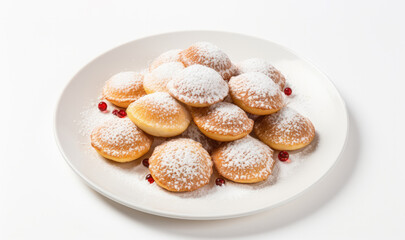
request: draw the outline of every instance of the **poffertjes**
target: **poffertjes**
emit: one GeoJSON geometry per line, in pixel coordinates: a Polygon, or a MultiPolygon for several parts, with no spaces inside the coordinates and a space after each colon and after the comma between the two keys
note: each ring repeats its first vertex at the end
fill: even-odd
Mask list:
{"type": "Polygon", "coordinates": [[[202,108],[189,108],[194,122],[198,127],[202,133],[203,133],[208,137],[218,141],[231,141],[242,138],[249,134],[253,128],[254,121],[250,119],[244,111],[237,106],[231,103],[225,102],[220,102],[215,104],[208,107],[202,108]]]}
{"type": "Polygon", "coordinates": [[[186,130],[191,120],[189,112],[179,103],[167,93],[163,92],[158,92],[146,95],[129,105],[126,111],[128,118],[132,120],[137,126],[149,134],[158,137],[172,137],[180,134],[186,130]]]}
{"type": "Polygon", "coordinates": [[[153,141],[153,138],[145,133],[139,128],[128,118],[114,118],[95,128],[91,134],[91,144],[99,154],[108,159],[118,162],[128,162],[139,158],[149,151],[153,141]]]}
{"type": "Polygon", "coordinates": [[[238,70],[238,74],[248,73],[249,72],[260,72],[264,74],[274,81],[280,88],[282,91],[285,86],[286,82],[286,80],[283,74],[272,65],[270,63],[263,59],[259,58],[250,58],[240,62],[236,65],[238,70]]]}
{"type": "Polygon", "coordinates": [[[262,181],[267,179],[270,174],[272,173],[275,162],[273,158],[273,150],[258,140],[250,136],[231,142],[225,143],[213,152],[212,157],[214,164],[220,175],[235,182],[244,183],[253,183],[262,181]]]}
{"type": "Polygon", "coordinates": [[[189,106],[198,107],[205,107],[221,101],[228,95],[229,89],[228,85],[216,71],[208,67],[201,65],[192,65],[177,73],[167,85],[170,95],[171,95],[178,100],[189,106]]]}
{"type": "Polygon", "coordinates": [[[183,50],[179,49],[173,49],[168,51],[167,51],[158,56],[157,58],[153,60],[151,64],[149,65],[149,69],[150,73],[152,71],[161,65],[166,63],[175,62],[180,62],[180,52],[183,50]]]}
{"type": "Polygon", "coordinates": [[[262,73],[256,72],[248,72],[231,78],[229,82],[230,94],[234,103],[240,107],[247,112],[257,115],[265,115],[273,113],[278,111],[285,106],[284,100],[284,96],[280,89],[278,85],[273,82],[270,78],[262,73]]]}
{"type": "Polygon", "coordinates": [[[186,49],[180,52],[180,61],[187,67],[192,65],[197,64],[203,65],[211,68],[218,72],[224,80],[228,80],[237,73],[236,67],[231,61],[225,52],[223,52],[220,48],[213,44],[208,42],[196,42],[186,49]]]}
{"type": "Polygon", "coordinates": [[[156,92],[168,92],[167,85],[167,84],[173,77],[176,73],[184,69],[184,65],[182,63],[178,62],[171,62],[169,63],[165,63],[154,69],[149,73],[146,73],[143,82],[143,86],[146,93],[149,94],[156,92]]]}
{"type": "Polygon", "coordinates": [[[293,108],[285,107],[277,113],[265,116],[257,121],[254,127],[254,131],[258,138],[272,148],[278,150],[296,150],[304,147],[311,143],[315,136],[315,129],[311,121],[297,112],[293,108]]]}
{"type": "Polygon", "coordinates": [[[121,72],[113,76],[108,80],[106,82],[103,89],[103,97],[115,105],[119,107],[126,108],[131,103],[135,101],[146,94],[143,87],[143,79],[144,77],[142,73],[127,71],[129,72],[121,72]]]}
{"type": "Polygon", "coordinates": [[[208,183],[213,171],[212,168],[213,164],[209,153],[203,148],[201,144],[191,139],[177,138],[163,143],[155,148],[152,155],[149,159],[149,169],[153,178],[158,185],[163,188],[170,191],[177,192],[193,191],[200,188],[208,183]]]}

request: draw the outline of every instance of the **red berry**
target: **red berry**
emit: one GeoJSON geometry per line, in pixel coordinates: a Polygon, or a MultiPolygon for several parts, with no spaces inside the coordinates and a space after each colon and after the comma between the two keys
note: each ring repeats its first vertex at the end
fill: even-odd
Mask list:
{"type": "Polygon", "coordinates": [[[284,91],[285,95],[290,96],[292,93],[292,89],[288,87],[284,89],[284,91]]]}
{"type": "Polygon", "coordinates": [[[126,110],[119,110],[117,114],[118,117],[123,118],[127,116],[126,112],[124,111],[126,110]]]}
{"type": "Polygon", "coordinates": [[[151,174],[148,174],[145,179],[151,184],[154,183],[154,180],[151,174]]]}
{"type": "Polygon", "coordinates": [[[216,185],[221,186],[224,184],[225,184],[225,180],[222,178],[217,178],[215,181],[216,185]]]}
{"type": "Polygon", "coordinates": [[[98,105],[99,110],[102,111],[106,111],[107,107],[107,104],[106,103],[102,101],[102,103],[101,101],[98,105]]]}
{"type": "Polygon", "coordinates": [[[145,159],[143,159],[142,162],[143,165],[148,168],[149,166],[149,159],[147,158],[145,159]]]}
{"type": "Polygon", "coordinates": [[[112,114],[117,116],[118,114],[118,110],[116,109],[115,108],[112,112],[112,114]]]}
{"type": "Polygon", "coordinates": [[[283,161],[287,161],[289,158],[289,153],[285,151],[280,151],[278,155],[279,160],[285,162],[283,161]]]}

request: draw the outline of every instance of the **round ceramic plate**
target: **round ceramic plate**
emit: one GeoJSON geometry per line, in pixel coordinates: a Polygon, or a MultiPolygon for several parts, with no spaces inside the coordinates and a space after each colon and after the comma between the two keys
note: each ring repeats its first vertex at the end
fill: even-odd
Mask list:
{"type": "MultiPolygon", "coordinates": [[[[335,165],[344,147],[348,129],[348,121],[346,107],[337,90],[327,76],[310,63],[284,47],[270,41],[244,35],[232,33],[204,31],[191,31],[162,34],[139,39],[115,48],[96,58],[77,73],[65,88],[57,106],[55,117],[56,138],[62,154],[72,169],[94,189],[105,196],[126,206],[148,213],[169,217],[187,219],[216,219],[236,217],[250,214],[278,206],[296,197],[318,181],[335,165]],[[104,82],[112,75],[118,72],[131,70],[138,71],[145,69],[150,61],[165,51],[172,49],[183,49],[198,41],[208,41],[217,45],[227,53],[234,63],[252,57],[265,58],[283,73],[287,78],[288,85],[293,89],[293,94],[288,97],[288,105],[310,118],[316,129],[316,138],[309,146],[300,151],[291,152],[290,162],[277,163],[274,175],[265,182],[254,184],[238,184],[228,181],[221,187],[215,185],[213,176],[210,184],[194,192],[186,193],[171,193],[145,181],[148,170],[138,160],[124,164],[117,164],[100,157],[90,146],[89,135],[92,127],[101,119],[114,116],[110,113],[101,113],[96,106],[104,82]]],[[[110,104],[109,109],[114,109],[110,104]]]]}

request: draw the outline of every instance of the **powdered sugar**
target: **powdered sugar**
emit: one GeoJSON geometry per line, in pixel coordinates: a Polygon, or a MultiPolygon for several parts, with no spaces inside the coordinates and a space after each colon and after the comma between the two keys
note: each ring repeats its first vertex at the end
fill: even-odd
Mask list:
{"type": "Polygon", "coordinates": [[[208,114],[221,114],[221,118],[222,118],[224,122],[232,122],[238,119],[243,118],[244,114],[244,111],[235,105],[231,103],[224,102],[220,102],[209,107],[208,112],[208,114]]]}
{"type": "Polygon", "coordinates": [[[213,44],[208,42],[196,42],[191,46],[195,48],[197,53],[200,58],[198,59],[198,63],[201,64],[208,66],[217,66],[221,68],[222,69],[227,67],[230,61],[227,55],[220,48],[213,44]]]}
{"type": "Polygon", "coordinates": [[[240,74],[252,72],[259,72],[264,74],[270,78],[278,85],[282,88],[284,87],[285,83],[285,77],[273,66],[267,61],[263,59],[257,58],[251,58],[243,61],[237,64],[238,74],[240,74]]]}
{"type": "Polygon", "coordinates": [[[184,65],[178,62],[172,62],[170,63],[166,63],[161,65],[154,70],[152,72],[153,75],[158,78],[163,79],[170,79],[179,71],[184,69],[184,65]]]}
{"type": "Polygon", "coordinates": [[[197,104],[212,104],[216,102],[220,101],[226,97],[228,93],[229,89],[227,84],[218,73],[214,70],[210,68],[200,65],[192,65],[179,72],[173,78],[168,84],[167,87],[172,95],[181,101],[186,103],[197,104]]]}
{"type": "Polygon", "coordinates": [[[93,146],[98,149],[111,156],[117,157],[121,157],[134,152],[140,152],[144,151],[150,147],[152,140],[139,129],[132,121],[127,118],[119,118],[117,117],[107,121],[100,126],[95,128],[91,134],[91,138],[93,146]]]}
{"type": "Polygon", "coordinates": [[[149,160],[150,165],[149,168],[153,176],[161,183],[172,189],[179,191],[192,190],[200,187],[208,183],[209,180],[212,173],[212,164],[211,159],[207,151],[203,149],[201,145],[193,140],[189,139],[180,138],[178,139],[170,140],[155,148],[155,150],[149,160]]]}
{"type": "Polygon", "coordinates": [[[124,90],[132,87],[132,85],[137,84],[142,84],[142,81],[136,81],[137,75],[137,73],[128,71],[129,72],[121,72],[117,74],[116,74],[109,79],[109,82],[110,86],[116,89],[124,90]]]}
{"type": "Polygon", "coordinates": [[[155,69],[161,65],[165,63],[175,62],[179,62],[180,55],[179,55],[182,50],[180,49],[174,49],[166,52],[165,52],[159,56],[150,64],[149,71],[151,71],[155,69]]]}
{"type": "Polygon", "coordinates": [[[167,93],[163,92],[155,92],[157,93],[149,94],[147,95],[138,100],[137,103],[141,104],[146,107],[148,111],[165,116],[171,116],[178,113],[180,111],[181,105],[167,93]]]}
{"type": "Polygon", "coordinates": [[[121,102],[132,102],[142,96],[146,94],[143,88],[143,74],[135,72],[121,72],[111,77],[106,83],[103,89],[103,96],[107,99],[111,101],[121,102]]]}
{"type": "Polygon", "coordinates": [[[103,112],[100,111],[97,107],[97,103],[93,102],[88,105],[90,106],[88,106],[82,110],[80,114],[81,118],[79,122],[78,120],[77,122],[79,126],[79,132],[82,136],[89,137],[91,133],[91,132],[94,128],[103,124],[103,123],[116,117],[112,113],[111,115],[110,109],[113,109],[113,105],[107,101],[105,101],[107,104],[107,111],[103,112]]]}
{"type": "Polygon", "coordinates": [[[178,71],[180,71],[184,69],[184,65],[182,63],[178,62],[169,62],[171,63],[166,63],[161,65],[153,70],[149,73],[145,75],[144,82],[144,87],[147,91],[148,93],[155,92],[168,92],[166,85],[178,71]]]}
{"type": "Polygon", "coordinates": [[[257,95],[257,97],[273,96],[279,93],[277,85],[268,77],[261,73],[253,72],[249,72],[251,73],[246,73],[238,76],[233,79],[244,79],[240,81],[233,81],[229,83],[242,92],[242,96],[249,95],[257,95]]]}
{"type": "Polygon", "coordinates": [[[232,78],[229,82],[230,91],[233,97],[240,99],[244,101],[247,106],[265,109],[271,109],[275,107],[275,106],[282,107],[284,101],[284,97],[279,88],[271,79],[262,73],[256,72],[248,72],[232,78]]]}
{"type": "Polygon", "coordinates": [[[216,166],[223,175],[235,180],[246,180],[254,178],[265,178],[272,172],[272,168],[274,164],[273,154],[273,150],[263,143],[256,139],[250,136],[231,142],[227,143],[214,152],[214,156],[217,154],[219,161],[214,159],[216,166]]]}
{"type": "Polygon", "coordinates": [[[272,141],[277,144],[287,144],[291,145],[296,144],[307,143],[311,141],[313,137],[314,133],[314,129],[312,125],[308,120],[293,109],[288,107],[286,107],[276,113],[269,115],[263,118],[257,125],[257,129],[262,131],[255,133],[271,138],[272,141]]]}
{"type": "Polygon", "coordinates": [[[226,53],[221,50],[220,48],[213,44],[208,42],[197,42],[192,45],[187,49],[180,53],[180,60],[186,65],[184,66],[189,66],[195,64],[200,64],[212,68],[218,72],[225,80],[228,80],[231,76],[235,74],[237,70],[230,60],[226,53]]]}
{"type": "Polygon", "coordinates": [[[273,77],[273,74],[271,74],[272,70],[276,70],[275,69],[270,63],[263,59],[257,58],[251,58],[243,61],[237,64],[238,72],[241,74],[251,72],[260,72],[266,75],[271,78],[273,77]]]}
{"type": "Polygon", "coordinates": [[[222,135],[236,135],[252,131],[253,121],[247,117],[246,113],[241,109],[237,106],[231,103],[224,102],[220,102],[205,108],[194,108],[192,111],[193,117],[198,126],[208,132],[216,133],[222,135]]]}
{"type": "MultiPolygon", "coordinates": [[[[305,142],[309,141],[309,135],[304,133],[309,133],[313,131],[310,128],[306,118],[303,117],[294,110],[290,108],[286,107],[279,112],[274,116],[271,117],[271,119],[276,121],[276,125],[275,131],[280,132],[280,131],[284,132],[286,137],[288,137],[288,142],[296,143],[305,142]]],[[[280,143],[286,140],[278,138],[276,141],[280,143]]]]}

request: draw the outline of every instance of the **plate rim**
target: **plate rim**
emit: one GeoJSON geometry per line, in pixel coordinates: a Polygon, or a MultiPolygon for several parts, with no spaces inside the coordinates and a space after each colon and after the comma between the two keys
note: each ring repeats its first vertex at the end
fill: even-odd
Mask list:
{"type": "Polygon", "coordinates": [[[187,30],[183,31],[171,31],[149,35],[138,38],[132,40],[111,48],[104,52],[93,58],[76,72],[65,85],[61,91],[55,106],[53,117],[53,130],[55,141],[62,156],[73,171],[90,187],[98,193],[107,198],[120,204],[132,209],[153,215],[177,219],[194,220],[212,220],[227,219],[247,216],[275,208],[279,207],[297,199],[307,192],[312,188],[317,185],[335,168],[338,162],[340,162],[342,155],[346,148],[347,144],[350,126],[349,116],[347,106],[339,90],[336,86],[331,77],[322,71],[310,60],[304,57],[287,47],[268,39],[242,33],[226,31],[206,30],[187,30]],[[311,184],[296,194],[278,203],[256,209],[252,211],[248,211],[240,213],[221,215],[222,214],[207,216],[198,216],[181,213],[177,214],[170,212],[159,210],[158,211],[150,208],[131,204],[121,199],[113,194],[109,191],[103,189],[89,179],[83,174],[71,163],[64,150],[61,144],[59,135],[57,129],[57,115],[60,103],[67,89],[74,79],[87,67],[96,60],[116,49],[132,43],[136,41],[152,38],[164,35],[169,35],[184,34],[182,33],[192,34],[190,33],[220,34],[237,35],[263,41],[269,42],[276,45],[280,48],[291,53],[300,59],[307,63],[325,77],[332,85],[336,91],[339,101],[342,105],[344,110],[346,127],[344,142],[336,159],[329,169],[323,173],[324,174],[311,184]]]}

